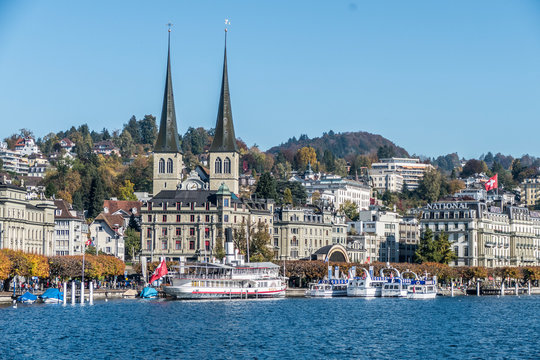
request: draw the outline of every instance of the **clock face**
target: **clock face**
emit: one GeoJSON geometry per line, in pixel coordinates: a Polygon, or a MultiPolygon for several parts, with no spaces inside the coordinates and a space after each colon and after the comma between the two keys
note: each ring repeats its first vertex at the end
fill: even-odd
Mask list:
{"type": "Polygon", "coordinates": [[[190,183],[187,185],[187,189],[190,190],[196,190],[197,188],[197,184],[195,183],[190,183]]]}

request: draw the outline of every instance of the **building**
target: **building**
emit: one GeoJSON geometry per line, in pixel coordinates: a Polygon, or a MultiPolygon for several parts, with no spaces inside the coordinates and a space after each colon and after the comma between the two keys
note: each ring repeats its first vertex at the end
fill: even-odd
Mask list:
{"type": "Polygon", "coordinates": [[[161,257],[177,260],[181,257],[192,260],[209,260],[216,255],[216,249],[223,245],[225,228],[232,228],[238,230],[245,229],[249,240],[249,235],[260,223],[272,235],[274,202],[267,200],[239,199],[238,195],[239,181],[239,154],[235,136],[228,82],[226,47],[224,54],[224,62],[220,98],[213,142],[209,150],[209,173],[200,166],[190,170],[188,177],[183,180],[182,175],[184,167],[178,136],[172,84],[170,48],[170,32],[169,41],[164,98],[159,131],[154,150],[153,189],[152,198],[141,205],[141,257],[154,261],[161,257]]]}
{"type": "Polygon", "coordinates": [[[406,262],[410,263],[414,262],[415,253],[418,247],[420,237],[419,220],[414,216],[404,216],[401,220],[399,224],[399,262],[406,262]]]}
{"type": "Polygon", "coordinates": [[[55,246],[54,251],[55,255],[80,255],[84,252],[84,247],[88,234],[88,226],[85,221],[83,214],[72,209],[72,205],[63,200],[55,200],[54,204],[56,208],[54,216],[55,220],[55,246]]]}
{"type": "Polygon", "coordinates": [[[502,266],[538,266],[540,262],[540,213],[532,212],[525,208],[504,204],[500,202],[468,201],[453,201],[429,204],[423,208],[420,223],[422,233],[429,228],[437,235],[443,232],[447,234],[457,257],[453,265],[461,265],[495,267],[502,266]]]}
{"type": "Polygon", "coordinates": [[[93,149],[93,153],[98,154],[104,155],[105,156],[109,156],[113,155],[120,156],[120,151],[119,149],[112,141],[108,140],[104,140],[95,143],[93,149]]]}
{"type": "Polygon", "coordinates": [[[346,234],[347,227],[344,216],[337,213],[329,208],[320,208],[315,206],[299,207],[285,206],[280,208],[276,208],[274,215],[274,232],[273,239],[274,243],[275,259],[295,260],[303,258],[310,258],[319,249],[325,246],[339,244],[346,247],[347,232],[346,234]]]}
{"type": "Polygon", "coordinates": [[[15,144],[15,151],[19,152],[21,155],[26,156],[39,153],[40,151],[33,138],[29,137],[24,137],[26,138],[19,138],[15,144]]]}
{"type": "Polygon", "coordinates": [[[124,233],[125,229],[123,216],[119,214],[115,215],[110,214],[100,213],[89,226],[89,230],[92,243],[97,252],[101,251],[119,258],[119,259],[124,260],[125,253],[124,238],[124,233]]]}
{"type": "Polygon", "coordinates": [[[534,206],[540,198],[540,178],[526,178],[521,184],[521,203],[526,206],[534,206]]]}
{"type": "Polygon", "coordinates": [[[65,138],[59,141],[59,146],[67,152],[72,152],[73,148],[75,147],[75,143],[73,143],[70,139],[66,138],[65,138]]]}
{"type": "Polygon", "coordinates": [[[370,205],[371,191],[370,187],[362,182],[350,179],[346,179],[336,175],[330,175],[312,176],[311,166],[309,165],[307,170],[303,178],[295,176],[290,179],[293,181],[300,181],[305,188],[309,201],[313,202],[315,193],[325,206],[333,205],[337,209],[343,204],[348,201],[356,204],[359,210],[367,209],[370,205]]]}
{"type": "Polygon", "coordinates": [[[19,152],[10,150],[8,149],[6,144],[2,142],[2,146],[0,146],[0,160],[2,160],[3,166],[3,170],[10,171],[14,172],[20,175],[28,175],[29,167],[28,158],[22,156],[19,152]]]}
{"type": "Polygon", "coordinates": [[[389,179],[386,186],[384,183],[383,179],[386,179],[386,175],[394,174],[401,175],[403,186],[406,186],[408,190],[415,190],[419,185],[420,181],[423,177],[425,172],[435,168],[430,164],[419,163],[421,162],[418,158],[387,158],[383,159],[380,159],[380,162],[372,164],[369,174],[374,183],[373,186],[378,189],[386,189],[388,186],[396,188],[401,180],[398,178],[389,179]],[[377,179],[377,183],[375,183],[375,179],[377,179]]]}
{"type": "Polygon", "coordinates": [[[38,199],[36,200],[27,200],[26,189],[5,183],[0,185],[0,248],[5,248],[50,256],[54,254],[54,233],[55,229],[54,214],[55,207],[52,201],[38,199]]]}
{"type": "Polygon", "coordinates": [[[141,215],[141,207],[142,203],[139,201],[115,200],[104,200],[103,209],[103,213],[108,214],[117,215],[121,215],[124,220],[123,224],[126,229],[129,225],[129,222],[132,216],[136,222],[140,225],[141,215]]]}
{"type": "Polygon", "coordinates": [[[370,169],[369,174],[370,180],[373,188],[379,192],[382,193],[386,191],[395,192],[401,192],[403,188],[404,180],[403,176],[393,170],[385,169],[370,169]]]}

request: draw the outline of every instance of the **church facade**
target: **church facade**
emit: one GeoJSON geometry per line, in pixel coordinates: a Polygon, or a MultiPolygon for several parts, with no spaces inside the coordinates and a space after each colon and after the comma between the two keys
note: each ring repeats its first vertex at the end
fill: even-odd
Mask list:
{"type": "Polygon", "coordinates": [[[239,153],[234,130],[228,80],[226,47],[225,47],[221,90],[214,139],[209,151],[209,172],[200,167],[191,170],[187,177],[183,179],[184,167],[177,129],[172,83],[170,53],[170,32],[164,97],[159,131],[154,150],[153,187],[153,197],[148,201],[143,203],[141,209],[141,256],[153,262],[164,256],[168,260],[177,260],[181,257],[199,261],[214,258],[216,249],[224,240],[224,232],[227,227],[239,229],[243,226],[248,234],[260,223],[265,224],[271,236],[273,229],[273,220],[274,204],[272,200],[241,199],[237,196],[239,187],[239,153]]]}

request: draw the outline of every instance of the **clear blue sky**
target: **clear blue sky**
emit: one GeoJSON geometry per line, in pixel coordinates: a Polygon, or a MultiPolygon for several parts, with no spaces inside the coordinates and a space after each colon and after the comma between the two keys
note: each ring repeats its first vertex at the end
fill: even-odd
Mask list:
{"type": "Polygon", "coordinates": [[[228,44],[230,86],[236,134],[250,145],[256,143],[263,149],[303,133],[315,138],[325,131],[366,131],[383,135],[413,153],[435,156],[457,151],[461,156],[476,157],[488,151],[517,155],[526,153],[539,156],[540,110],[540,1],[392,1],[388,0],[266,1],[50,1],[0,0],[0,136],[4,138],[24,127],[32,130],[38,136],[86,123],[93,129],[119,129],[134,115],[141,119],[145,114],[160,115],[166,62],[166,22],[174,23],[172,37],[172,71],[179,131],[183,133],[189,126],[214,127],[217,111],[222,62],[224,18],[231,20],[228,44]]]}

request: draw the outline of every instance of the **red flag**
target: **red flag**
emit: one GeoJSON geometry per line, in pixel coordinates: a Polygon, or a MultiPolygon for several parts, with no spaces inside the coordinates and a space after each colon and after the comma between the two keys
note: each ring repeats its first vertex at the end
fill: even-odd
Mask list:
{"type": "Polygon", "coordinates": [[[496,174],[488,180],[485,185],[486,192],[487,191],[492,190],[498,188],[498,174],[496,174]]]}
{"type": "Polygon", "coordinates": [[[92,245],[92,241],[89,237],[85,243],[86,246],[88,246],[92,245]]]}
{"type": "Polygon", "coordinates": [[[161,262],[155,270],[150,279],[149,283],[151,283],[154,281],[159,279],[165,275],[169,274],[168,273],[168,272],[165,260],[162,260],[161,262]]]}

